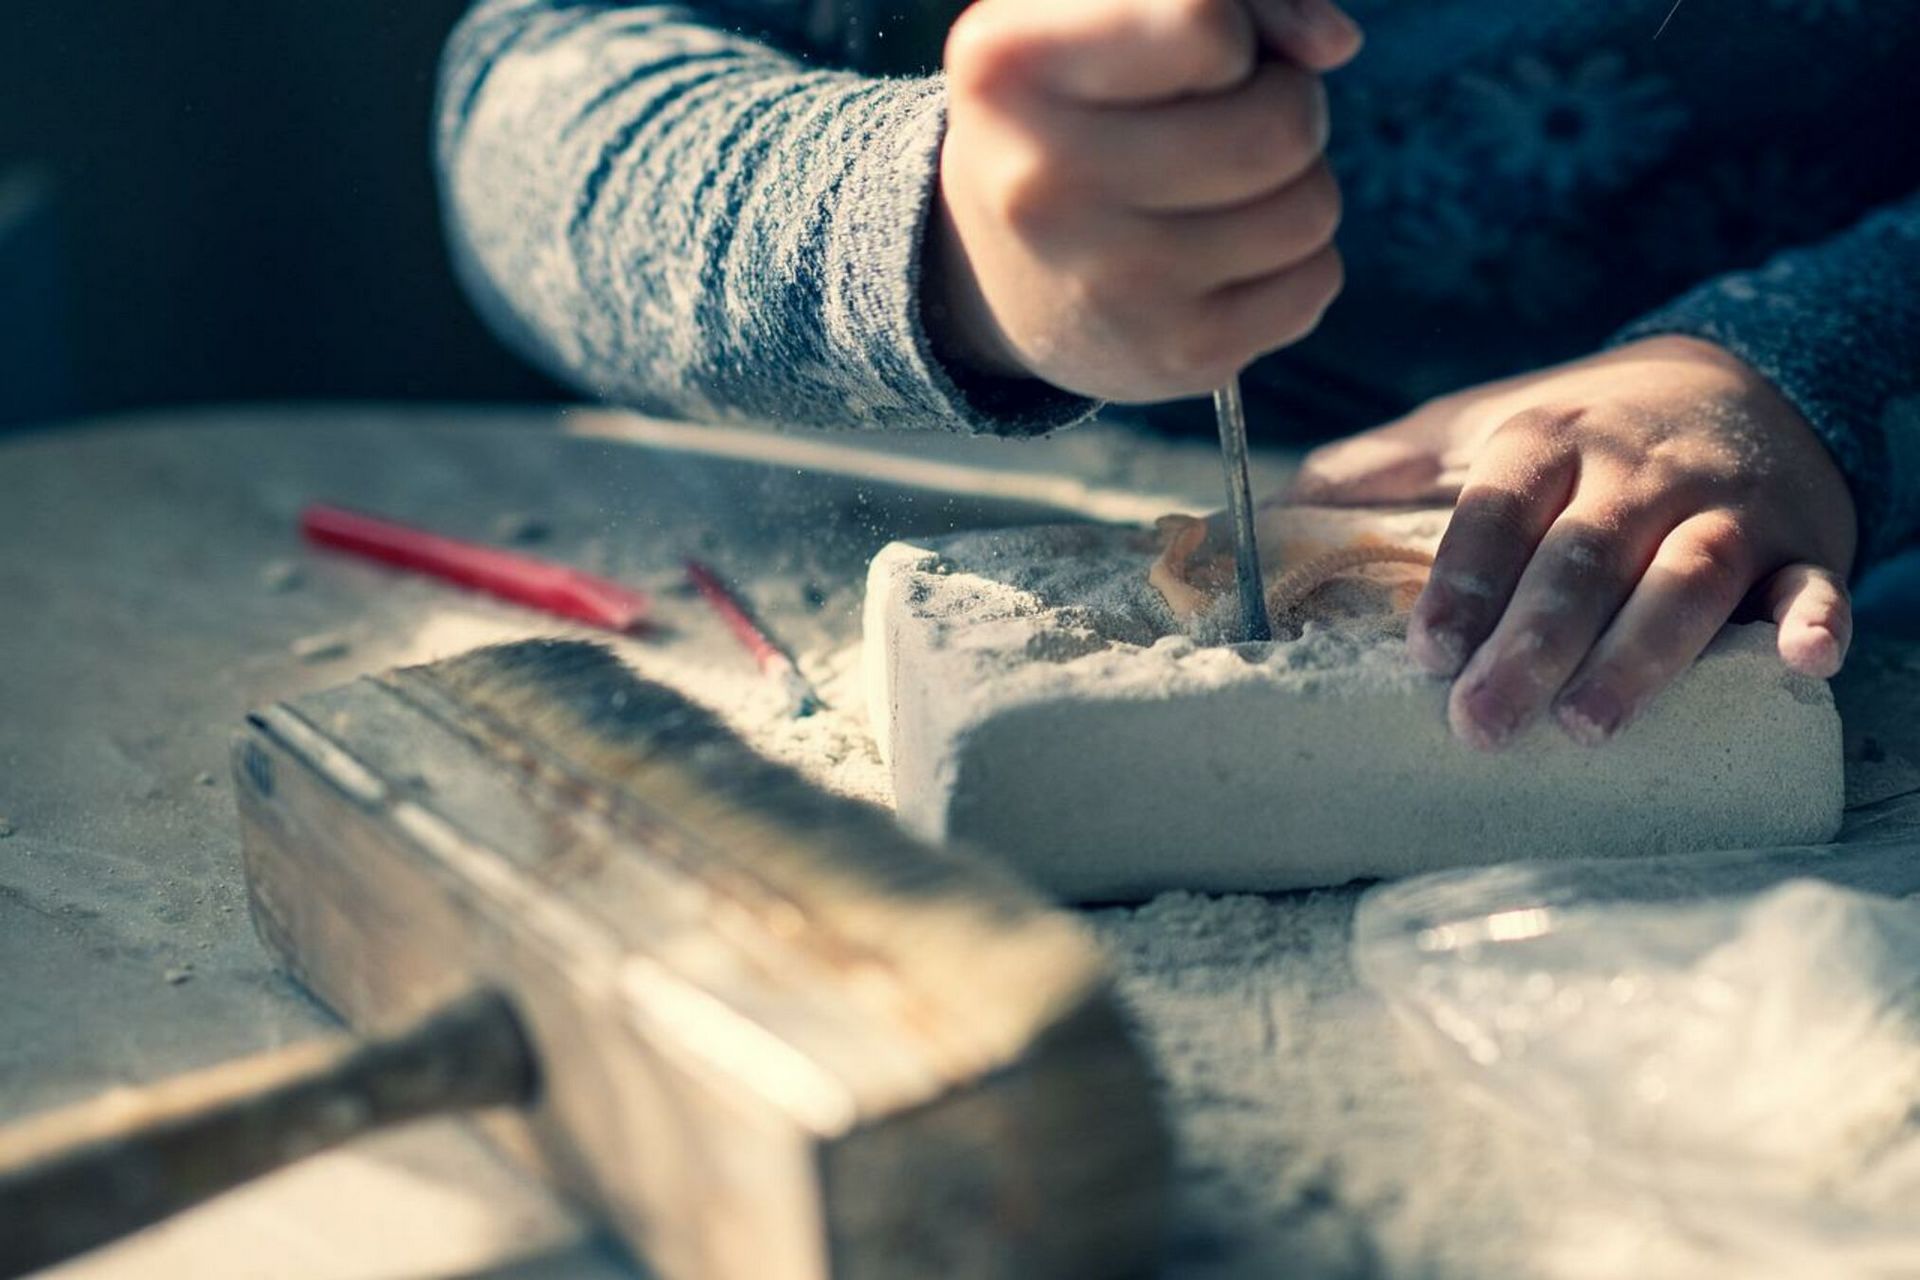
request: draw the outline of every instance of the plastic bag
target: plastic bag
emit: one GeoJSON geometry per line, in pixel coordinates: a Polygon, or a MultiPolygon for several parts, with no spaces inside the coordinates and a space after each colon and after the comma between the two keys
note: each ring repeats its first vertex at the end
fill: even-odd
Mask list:
{"type": "Polygon", "coordinates": [[[1355,915],[1355,969],[1432,1049],[1441,1069],[1481,1100],[1662,1203],[1676,1220],[1723,1255],[1764,1259],[1771,1275],[1920,1276],[1920,898],[1920,844],[1896,823],[1898,838],[1863,844],[1640,861],[1523,864],[1433,875],[1372,890],[1355,915]]]}

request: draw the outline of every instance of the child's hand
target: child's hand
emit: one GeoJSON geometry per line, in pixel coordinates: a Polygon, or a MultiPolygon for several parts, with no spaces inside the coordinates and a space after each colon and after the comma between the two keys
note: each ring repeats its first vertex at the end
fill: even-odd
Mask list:
{"type": "Polygon", "coordinates": [[[1316,451],[1307,460],[1291,497],[1314,503],[1389,503],[1458,498],[1458,505],[1410,624],[1409,647],[1422,666],[1454,679],[1448,713],[1457,736],[1481,748],[1497,748],[1550,704],[1561,727],[1584,744],[1605,742],[1690,663],[1743,601],[1779,624],[1778,652],[1790,668],[1822,678],[1838,671],[1850,641],[1852,616],[1844,581],[1856,548],[1856,517],[1848,485],[1800,413],[1750,367],[1710,342],[1668,336],[1435,400],[1398,422],[1316,451]]]}
{"type": "Polygon", "coordinates": [[[1140,402],[1205,392],[1256,356],[1311,332],[1342,283],[1342,267],[1331,240],[1340,215],[1337,187],[1321,155],[1328,130],[1319,74],[1353,56],[1359,30],[1327,0],[978,0],[954,27],[946,52],[950,105],[925,287],[930,325],[944,352],[991,374],[1037,378],[1095,398],[1140,402]]]}

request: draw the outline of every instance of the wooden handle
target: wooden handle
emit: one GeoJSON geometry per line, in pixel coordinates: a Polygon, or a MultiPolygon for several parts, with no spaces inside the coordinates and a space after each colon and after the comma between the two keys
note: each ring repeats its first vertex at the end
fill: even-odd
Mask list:
{"type": "Polygon", "coordinates": [[[0,1132],[0,1276],[22,1275],[130,1233],[268,1172],[371,1131],[425,1116],[528,1101],[535,1087],[535,1064],[517,1018],[502,995],[485,990],[456,1000],[393,1034],[371,1039],[337,1036],[234,1061],[142,1088],[116,1090],[88,1102],[38,1115],[0,1132]]]}

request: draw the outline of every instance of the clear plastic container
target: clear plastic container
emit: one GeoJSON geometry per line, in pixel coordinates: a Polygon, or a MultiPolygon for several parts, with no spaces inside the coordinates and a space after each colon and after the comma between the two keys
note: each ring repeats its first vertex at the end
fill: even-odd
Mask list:
{"type": "Polygon", "coordinates": [[[1920,809],[1911,804],[1885,821],[1867,820],[1856,844],[1660,859],[1521,864],[1425,876],[1370,891],[1355,916],[1355,968],[1430,1049],[1441,1070],[1481,1102],[1590,1162],[1596,1173],[1657,1197],[1676,1221],[1723,1256],[1754,1258],[1753,1275],[1920,1277],[1920,897],[1920,809]]]}

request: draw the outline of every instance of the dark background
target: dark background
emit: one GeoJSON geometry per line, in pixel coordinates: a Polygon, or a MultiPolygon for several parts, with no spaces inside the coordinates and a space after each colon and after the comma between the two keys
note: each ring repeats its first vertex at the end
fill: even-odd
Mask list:
{"type": "Polygon", "coordinates": [[[178,402],[305,397],[481,399],[551,397],[556,391],[487,336],[458,293],[441,240],[428,141],[434,76],[440,46],[468,0],[6,0],[0,24],[0,423],[178,402]]]}

